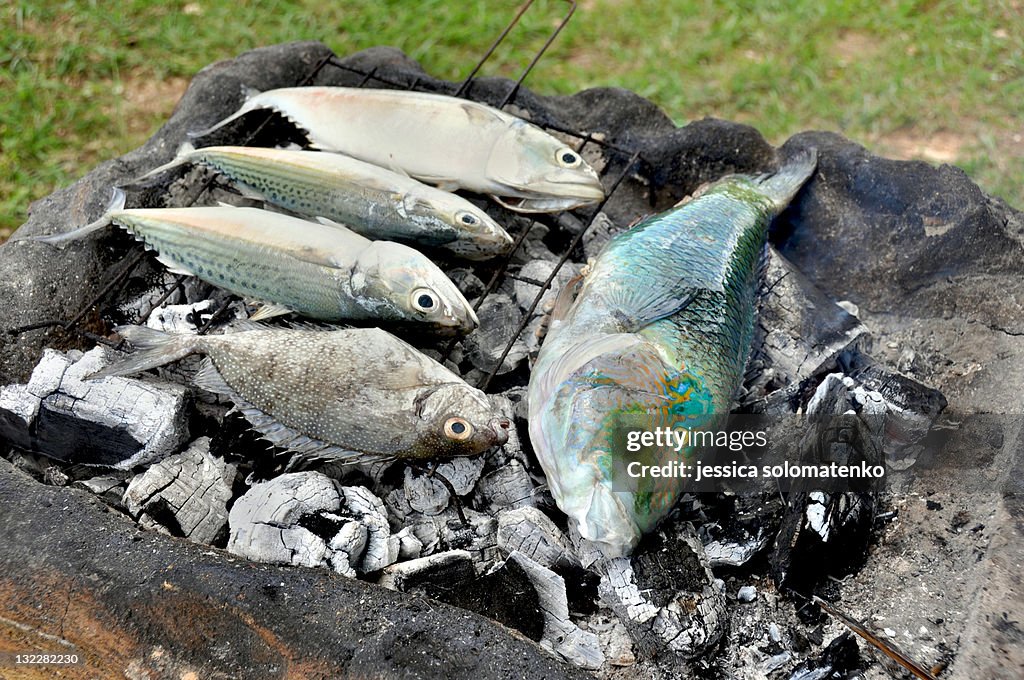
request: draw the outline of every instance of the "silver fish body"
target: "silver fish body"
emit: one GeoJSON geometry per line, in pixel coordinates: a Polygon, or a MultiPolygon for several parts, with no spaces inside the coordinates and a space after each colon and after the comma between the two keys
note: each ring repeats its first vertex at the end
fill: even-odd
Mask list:
{"type": "Polygon", "coordinates": [[[388,241],[371,241],[338,225],[329,226],[255,208],[205,207],[162,209],[124,209],[124,193],[116,193],[114,202],[100,220],[72,232],[33,240],[55,243],[78,238],[112,222],[124,228],[158,252],[158,259],[174,272],[193,275],[239,295],[272,303],[276,313],[291,311],[320,320],[366,319],[414,323],[444,332],[470,332],[479,323],[472,308],[452,281],[430,260],[412,248],[388,241]]]}
{"type": "Polygon", "coordinates": [[[229,396],[257,431],[273,443],[308,458],[366,461],[398,458],[413,459],[472,455],[507,442],[509,421],[498,413],[484,394],[435,361],[389,333],[373,328],[326,330],[270,329],[249,323],[250,329],[219,335],[176,335],[136,326],[121,327],[116,330],[138,349],[131,357],[92,376],[128,375],[199,352],[208,358],[194,380],[202,388],[229,396]]]}
{"type": "Polygon", "coordinates": [[[536,126],[493,107],[449,96],[407,91],[333,87],[302,87],[271,90],[250,95],[239,111],[209,129],[192,134],[196,137],[205,135],[253,110],[273,109],[304,130],[314,148],[339,152],[387,168],[396,168],[414,178],[450,190],[461,188],[492,196],[511,209],[523,212],[553,212],[595,203],[605,198],[598,176],[576,151],[536,126]]]}
{"type": "Polygon", "coordinates": [[[630,452],[624,434],[667,428],[675,432],[720,429],[740,385],[753,340],[761,266],[770,220],[784,208],[815,169],[816,154],[802,152],[773,174],[757,177],[739,175],[725,178],[697,197],[613,237],[600,252],[577,297],[562,319],[552,322],[528,384],[530,437],[556,502],[577,526],[582,536],[594,542],[609,557],[623,557],[670,511],[687,481],[681,477],[641,476],[631,462],[657,467],[687,459],[696,450],[690,444],[681,449],[645,447],[630,452]]]}
{"type": "Polygon", "coordinates": [[[468,259],[481,260],[508,253],[514,242],[507,232],[482,210],[460,196],[429,186],[411,178],[342,154],[310,151],[224,146],[194,148],[185,144],[173,161],[150,172],[148,176],[184,163],[199,163],[211,167],[228,178],[247,194],[310,217],[322,217],[339,222],[367,238],[389,240],[441,248],[468,259]]]}

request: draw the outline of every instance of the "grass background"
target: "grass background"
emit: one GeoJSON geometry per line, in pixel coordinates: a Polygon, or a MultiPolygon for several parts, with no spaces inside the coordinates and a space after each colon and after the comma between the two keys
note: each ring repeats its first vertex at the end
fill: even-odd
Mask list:
{"type": "MultiPolygon", "coordinates": [[[[963,168],[986,190],[1024,209],[1024,1],[772,0],[723,3],[708,0],[580,0],[575,17],[525,83],[540,93],[569,93],[593,86],[623,86],[655,101],[679,124],[708,115],[750,123],[776,145],[802,129],[834,129],[883,156],[953,163],[963,168]]],[[[86,173],[94,164],[137,147],[165,121],[192,75],[203,66],[258,46],[299,39],[321,39],[341,55],[376,44],[396,45],[421,63],[430,74],[461,80],[519,6],[517,0],[343,0],[262,0],[251,2],[132,0],[121,2],[13,1],[0,9],[0,242],[27,217],[28,203],[86,173]]],[[[539,0],[485,70],[485,74],[516,77],[566,8],[562,0],[539,0]]]]}

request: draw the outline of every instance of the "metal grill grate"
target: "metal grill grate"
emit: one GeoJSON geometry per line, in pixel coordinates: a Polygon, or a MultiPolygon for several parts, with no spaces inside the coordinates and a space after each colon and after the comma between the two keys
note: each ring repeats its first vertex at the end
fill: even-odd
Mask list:
{"type": "MultiPolygon", "coordinates": [[[[534,215],[516,237],[512,251],[508,255],[483,264],[486,268],[495,267],[483,291],[474,304],[474,309],[479,309],[486,299],[508,278],[521,280],[540,286],[516,330],[505,346],[493,369],[479,381],[478,387],[486,391],[518,339],[529,323],[544,295],[605,206],[625,179],[632,173],[640,173],[644,165],[639,152],[595,137],[591,134],[552,124],[535,123],[538,127],[577,139],[575,150],[581,154],[588,145],[599,146],[607,160],[600,174],[606,193],[605,199],[595,207],[585,209],[579,229],[570,242],[561,252],[554,268],[545,281],[535,281],[518,277],[508,271],[510,263],[536,224],[555,226],[560,214],[534,215]],[[610,177],[611,168],[621,168],[610,177]]],[[[123,291],[126,282],[146,256],[146,251],[140,251],[124,264],[89,302],[70,321],[50,320],[10,330],[14,335],[33,330],[58,326],[68,332],[74,332],[90,340],[120,349],[121,345],[78,327],[92,309],[101,303],[116,289],[123,291]]],[[[357,87],[382,86],[389,88],[421,91],[421,77],[415,77],[406,83],[378,74],[377,68],[367,71],[342,63],[335,55],[320,60],[295,86],[309,86],[326,68],[338,69],[360,77],[357,87]]],[[[497,106],[502,108],[515,103],[522,84],[572,17],[576,8],[575,0],[566,0],[567,12],[553,28],[547,38],[497,106]]],[[[476,64],[454,94],[458,98],[472,99],[472,89],[478,73],[501,45],[526,12],[534,5],[534,0],[527,0],[476,64]]],[[[152,313],[182,286],[188,276],[178,274],[139,322],[144,324],[152,313]]],[[[231,301],[228,297],[197,330],[204,335],[228,311],[231,301]]],[[[193,206],[214,183],[216,176],[210,175],[181,205],[193,206]]],[[[269,111],[261,122],[244,137],[242,145],[250,144],[274,118],[275,114],[269,111]]],[[[458,341],[453,340],[442,354],[447,359],[458,341]]]]}

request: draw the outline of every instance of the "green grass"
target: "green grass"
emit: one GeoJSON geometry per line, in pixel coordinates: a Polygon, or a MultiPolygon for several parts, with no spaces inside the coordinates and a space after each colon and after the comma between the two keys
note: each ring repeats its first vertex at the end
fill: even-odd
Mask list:
{"type": "MultiPolygon", "coordinates": [[[[1018,0],[997,2],[800,0],[723,3],[707,0],[582,0],[574,18],[526,83],[542,93],[568,93],[595,86],[622,86],[655,100],[679,124],[709,115],[753,124],[775,144],[804,129],[837,130],[883,155],[952,161],[965,169],[984,189],[1024,208],[1024,5],[1018,0]]],[[[26,218],[28,203],[86,173],[94,164],[137,147],[166,119],[188,78],[205,65],[258,46],[298,39],[322,39],[340,55],[378,44],[396,45],[440,78],[462,79],[516,9],[514,0],[427,0],[419,2],[386,0],[265,0],[247,3],[135,1],[116,3],[78,2],[7,2],[0,11],[0,188],[0,240],[26,218]]],[[[566,6],[558,0],[539,0],[485,71],[487,75],[517,76],[566,6]]]]}

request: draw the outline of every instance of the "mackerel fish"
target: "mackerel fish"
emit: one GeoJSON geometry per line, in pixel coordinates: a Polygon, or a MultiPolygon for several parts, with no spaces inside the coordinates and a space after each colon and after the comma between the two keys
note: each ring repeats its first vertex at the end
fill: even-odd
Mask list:
{"type": "MultiPolygon", "coordinates": [[[[679,477],[626,476],[623,460],[636,460],[638,454],[627,454],[622,430],[663,428],[691,430],[714,427],[730,410],[751,350],[769,222],[785,207],[816,168],[816,153],[802,151],[773,174],[758,176],[737,175],[723,178],[700,196],[646,220],[611,239],[602,250],[564,317],[552,322],[529,382],[529,433],[557,505],[608,558],[624,557],[670,510],[686,483],[679,477]]],[[[661,465],[693,452],[692,447],[677,454],[667,447],[639,454],[644,464],[661,465]]]]}
{"type": "Polygon", "coordinates": [[[97,373],[92,378],[131,374],[159,366],[195,353],[207,355],[193,382],[203,389],[228,396],[257,432],[274,444],[298,455],[292,462],[323,460],[365,462],[473,455],[507,442],[510,422],[495,409],[484,394],[429,357],[389,333],[372,327],[331,330],[273,329],[244,321],[240,330],[219,335],[177,335],[138,326],[122,326],[115,330],[138,350],[132,356],[97,373]]]}
{"type": "Polygon", "coordinates": [[[196,149],[185,143],[174,160],[144,175],[144,179],[185,163],[198,163],[212,168],[226,177],[247,196],[260,199],[309,217],[322,217],[339,222],[365,237],[439,248],[469,260],[483,260],[509,253],[514,241],[503,228],[482,210],[462,197],[424,184],[407,176],[341,154],[255,147],[218,146],[196,149]]]}
{"type": "Polygon", "coordinates": [[[208,129],[190,134],[193,138],[205,136],[252,111],[270,109],[282,115],[305,132],[313,148],[345,154],[382,167],[398,170],[412,177],[447,190],[463,189],[489,195],[505,207],[518,212],[556,212],[599,202],[605,197],[599,178],[578,152],[534,125],[493,107],[449,96],[408,91],[335,87],[298,87],[247,93],[247,98],[238,111],[208,129]]]}
{"type": "Polygon", "coordinates": [[[371,241],[339,225],[325,225],[259,209],[226,206],[158,209],[124,209],[125,194],[118,189],[110,206],[100,220],[68,233],[29,239],[47,243],[58,243],[79,238],[113,223],[126,229],[158,253],[158,260],[175,273],[193,275],[236,294],[269,303],[252,318],[261,319],[290,312],[325,321],[364,319],[413,324],[443,333],[467,333],[477,326],[478,320],[471,306],[451,280],[428,258],[408,246],[387,241],[371,241]]]}

